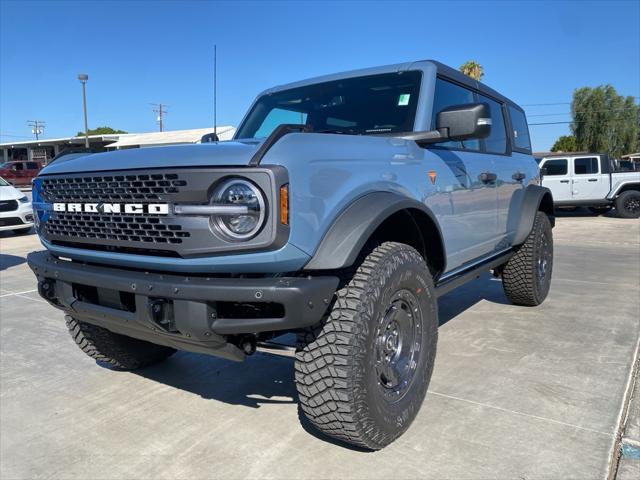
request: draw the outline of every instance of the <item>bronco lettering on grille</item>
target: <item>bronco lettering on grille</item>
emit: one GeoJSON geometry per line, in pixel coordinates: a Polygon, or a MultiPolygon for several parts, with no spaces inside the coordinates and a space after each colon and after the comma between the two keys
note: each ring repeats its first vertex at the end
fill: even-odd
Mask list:
{"type": "Polygon", "coordinates": [[[143,204],[129,203],[125,204],[111,203],[53,203],[53,210],[57,212],[76,212],[97,213],[110,214],[108,213],[119,214],[140,214],[169,215],[169,204],[143,204]]]}

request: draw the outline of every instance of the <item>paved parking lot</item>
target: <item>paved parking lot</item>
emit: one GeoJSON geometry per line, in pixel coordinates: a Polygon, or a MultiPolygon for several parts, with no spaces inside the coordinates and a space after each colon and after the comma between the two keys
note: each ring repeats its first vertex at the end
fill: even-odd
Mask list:
{"type": "Polygon", "coordinates": [[[134,373],[115,372],[99,366],[79,351],[66,332],[61,313],[39,299],[24,256],[40,246],[35,237],[0,235],[0,429],[0,478],[279,478],[421,478],[606,479],[640,333],[640,221],[569,214],[559,219],[555,231],[555,268],[551,294],[546,303],[536,309],[509,306],[498,281],[484,277],[442,298],[440,338],[435,371],[425,403],[413,426],[400,440],[376,454],[350,449],[320,438],[299,418],[291,360],[258,354],[241,364],[201,355],[179,353],[163,364],[134,373]]]}

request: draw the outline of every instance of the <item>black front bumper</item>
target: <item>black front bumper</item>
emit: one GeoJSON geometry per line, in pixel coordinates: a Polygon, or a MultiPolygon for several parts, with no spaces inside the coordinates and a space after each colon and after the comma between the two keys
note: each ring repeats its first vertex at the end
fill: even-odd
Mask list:
{"type": "Polygon", "coordinates": [[[321,320],[338,285],[339,279],[333,276],[248,278],[188,277],[181,275],[152,273],[93,265],[58,259],[45,251],[29,253],[27,262],[37,277],[39,294],[53,305],[79,320],[105,327],[114,332],[184,350],[212,354],[234,359],[242,359],[245,355],[236,347],[228,343],[227,336],[293,330],[310,326],[321,320]],[[251,311],[245,318],[237,312],[251,311]],[[265,317],[259,315],[261,311],[273,314],[265,317]],[[238,305],[238,311],[232,312],[234,305],[238,305]]]}

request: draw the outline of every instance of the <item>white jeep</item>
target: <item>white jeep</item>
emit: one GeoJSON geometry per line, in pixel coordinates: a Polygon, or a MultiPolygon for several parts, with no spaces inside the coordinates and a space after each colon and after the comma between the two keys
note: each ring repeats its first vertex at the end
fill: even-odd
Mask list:
{"type": "Polygon", "coordinates": [[[607,154],[588,154],[561,154],[545,157],[539,160],[539,164],[542,178],[542,185],[550,189],[553,195],[554,207],[587,207],[593,212],[599,214],[606,213],[614,207],[621,218],[640,218],[640,172],[617,172],[607,154]]]}

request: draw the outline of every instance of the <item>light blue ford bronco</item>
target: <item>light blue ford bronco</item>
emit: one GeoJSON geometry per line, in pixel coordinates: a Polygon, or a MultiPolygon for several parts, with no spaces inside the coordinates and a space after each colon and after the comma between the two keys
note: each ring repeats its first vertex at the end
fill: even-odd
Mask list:
{"type": "Polygon", "coordinates": [[[240,124],[233,141],[66,156],[46,167],[34,182],[34,205],[38,233],[46,250],[27,256],[43,298],[64,312],[73,339],[86,354],[116,369],[130,370],[161,362],[178,349],[240,360],[258,350],[294,355],[295,378],[302,410],[315,427],[334,438],[369,449],[381,449],[407,430],[424,400],[434,365],[438,330],[437,297],[489,270],[502,279],[506,296],[516,305],[539,305],[549,292],[553,258],[553,200],[549,190],[540,186],[539,170],[532,154],[524,110],[499,93],[436,61],[421,61],[326,76],[270,89],[259,95],[240,124]],[[287,349],[277,337],[295,332],[297,344],[287,349]]]}

